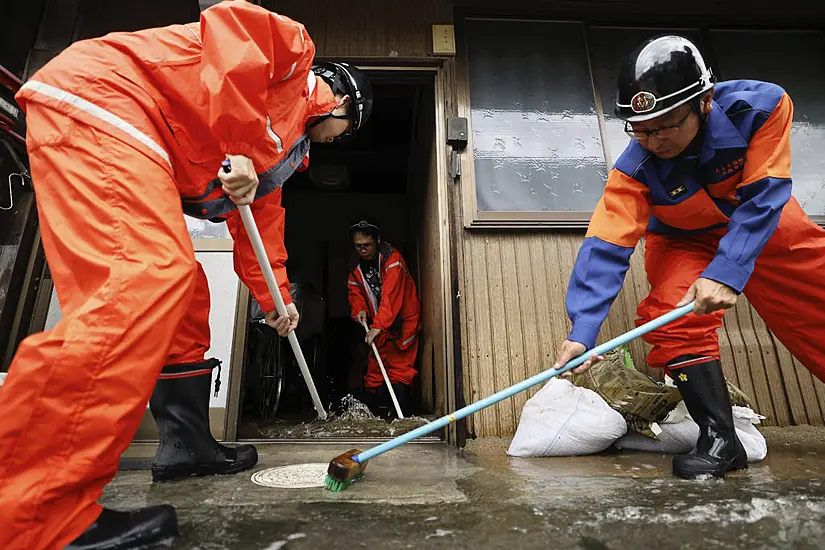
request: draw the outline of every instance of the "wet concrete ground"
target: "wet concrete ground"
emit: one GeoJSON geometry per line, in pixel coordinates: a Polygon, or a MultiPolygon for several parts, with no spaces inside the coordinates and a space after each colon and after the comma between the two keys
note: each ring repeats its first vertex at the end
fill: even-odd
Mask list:
{"type": "Polygon", "coordinates": [[[509,458],[505,453],[509,440],[477,440],[461,451],[438,444],[409,444],[370,461],[365,479],[339,494],[321,488],[273,489],[254,485],[249,478],[254,471],[280,465],[325,462],[352,447],[333,444],[274,444],[258,447],[262,458],[255,470],[233,476],[195,479],[167,484],[151,484],[149,471],[123,471],[107,489],[102,503],[120,509],[166,502],[176,505],[182,533],[172,548],[197,550],[243,550],[390,548],[541,548],[599,550],[636,549],[817,549],[825,547],[825,429],[802,427],[787,429],[764,428],[769,448],[767,459],[721,481],[683,481],[670,476],[670,456],[629,452],[583,457],[526,459],[509,458]]]}

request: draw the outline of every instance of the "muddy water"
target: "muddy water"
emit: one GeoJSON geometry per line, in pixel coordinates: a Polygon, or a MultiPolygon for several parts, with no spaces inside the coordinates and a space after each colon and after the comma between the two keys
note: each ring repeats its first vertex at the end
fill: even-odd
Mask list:
{"type": "Polygon", "coordinates": [[[318,420],[303,422],[276,420],[245,427],[245,436],[252,437],[249,433],[254,428],[259,438],[266,439],[310,439],[375,437],[382,438],[398,436],[428,423],[429,419],[421,417],[410,417],[402,419],[385,420],[372,414],[367,406],[352,396],[348,396],[343,399],[340,413],[330,413],[326,421],[318,420]]]}

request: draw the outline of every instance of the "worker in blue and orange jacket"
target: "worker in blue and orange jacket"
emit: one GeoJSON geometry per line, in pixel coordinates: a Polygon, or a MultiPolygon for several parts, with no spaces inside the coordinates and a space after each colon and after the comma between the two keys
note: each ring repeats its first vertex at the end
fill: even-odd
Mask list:
{"type": "Polygon", "coordinates": [[[64,316],[53,330],[31,336],[19,345],[0,398],[0,549],[14,550],[142,548],[177,534],[175,509],[165,505],[126,513],[103,509],[96,503],[141,422],[148,401],[159,426],[160,444],[152,466],[153,479],[168,480],[191,475],[237,472],[255,465],[258,456],[253,446],[231,449],[217,444],[209,431],[208,413],[211,373],[217,362],[204,360],[210,346],[207,278],[196,260],[183,214],[227,224],[234,240],[234,267],[280,335],[287,335],[298,323],[285,271],[284,220],[280,187],[295,170],[306,166],[310,141],[328,142],[364,126],[373,104],[368,81],[356,68],[334,62],[313,66],[315,47],[302,24],[244,1],[228,1],[204,11],[197,23],[110,35],[73,44],[34,75],[15,96],[27,114],[27,143],[44,247],[64,316]],[[249,205],[255,213],[289,314],[279,318],[238,213],[237,205],[249,205]],[[224,159],[232,161],[229,174],[220,169],[224,159]]]}
{"type": "MultiPolygon", "coordinates": [[[[418,348],[418,335],[420,331],[420,306],[415,283],[401,254],[387,242],[382,240],[379,227],[364,220],[350,226],[350,234],[358,259],[348,278],[348,294],[352,318],[360,324],[363,320],[369,328],[364,341],[369,345],[375,343],[404,416],[408,416],[411,394],[411,386],[417,373],[415,366],[418,348]]],[[[370,353],[364,383],[367,404],[387,418],[396,412],[374,353],[370,353]]]]}
{"type": "Polygon", "coordinates": [[[633,139],[613,168],[577,258],[566,297],[572,330],[557,352],[556,365],[560,365],[592,348],[611,304],[621,288],[635,245],[645,235],[645,263],[651,291],[638,308],[639,325],[695,299],[694,312],[643,337],[652,346],[647,361],[653,367],[665,368],[673,378],[690,413],[702,431],[692,453],[674,457],[673,474],[689,479],[709,474],[721,478],[727,471],[747,468],[747,456],[734,430],[731,405],[721,367],[717,332],[725,310],[734,306],[740,293],[744,293],[771,330],[802,364],[821,380],[825,380],[825,293],[820,278],[825,269],[825,232],[808,218],[792,195],[790,143],[793,109],[789,95],[777,85],[751,80],[716,82],[697,47],[684,37],[664,36],[645,42],[634,51],[619,73],[616,114],[626,121],[625,129],[633,139]]]}

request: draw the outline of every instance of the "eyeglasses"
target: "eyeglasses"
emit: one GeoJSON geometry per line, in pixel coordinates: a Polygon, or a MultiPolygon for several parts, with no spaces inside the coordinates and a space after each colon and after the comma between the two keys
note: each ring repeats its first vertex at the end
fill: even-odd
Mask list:
{"type": "Polygon", "coordinates": [[[629,136],[638,140],[645,140],[653,136],[660,139],[667,139],[675,137],[678,133],[681,127],[692,113],[689,109],[687,113],[677,124],[653,130],[634,130],[630,122],[626,121],[625,124],[625,131],[629,136]]]}
{"type": "Polygon", "coordinates": [[[357,250],[364,250],[364,251],[368,250],[373,247],[375,243],[373,242],[369,242],[371,243],[355,243],[353,247],[357,250]]]}

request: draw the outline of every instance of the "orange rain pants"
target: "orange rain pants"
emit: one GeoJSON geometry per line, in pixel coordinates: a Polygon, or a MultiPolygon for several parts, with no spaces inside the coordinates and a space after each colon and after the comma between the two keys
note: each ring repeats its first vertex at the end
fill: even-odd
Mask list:
{"type": "Polygon", "coordinates": [[[166,364],[170,365],[199,363],[205,361],[205,355],[211,344],[211,334],[209,322],[210,308],[211,307],[208,280],[201,264],[197,261],[196,266],[197,272],[195,282],[195,290],[185,317],[179,325],[169,350],[166,364]]]}
{"type": "Polygon", "coordinates": [[[105,485],[115,476],[120,455],[129,445],[139,425],[179,324],[189,311],[198,270],[182,210],[179,191],[168,167],[109,135],[48,108],[32,104],[28,106],[28,144],[44,248],[64,315],[52,331],[32,335],[21,343],[0,394],[0,547],[4,550],[60,550],[93,523],[102,508],[96,503],[105,485]]]}
{"type": "MultiPolygon", "coordinates": [[[[377,337],[376,345],[391,383],[402,383],[406,385],[411,385],[417,373],[415,366],[418,348],[417,341],[405,349],[401,349],[396,340],[385,339],[379,346],[377,337]]],[[[371,349],[365,379],[365,387],[369,389],[375,389],[385,384],[383,376],[374,353],[371,349]]]]}
{"type": "MultiPolygon", "coordinates": [[[[809,219],[793,197],[783,209],[777,229],[764,247],[756,263],[752,276],[744,289],[744,294],[771,330],[801,363],[821,380],[825,381],[825,287],[822,283],[822,275],[825,271],[825,231],[809,219]]],[[[647,233],[645,264],[652,292],[638,307],[637,326],[671,310],[712,260],[724,229],[685,238],[676,238],[647,233]]],[[[668,362],[685,355],[707,356],[720,359],[717,330],[721,327],[724,309],[710,314],[698,316],[690,314],[642,337],[653,347],[648,356],[648,363],[654,367],[665,368],[668,362]]]]}

